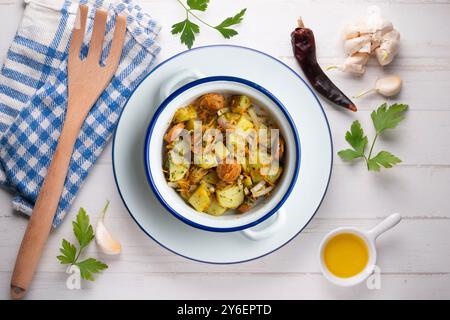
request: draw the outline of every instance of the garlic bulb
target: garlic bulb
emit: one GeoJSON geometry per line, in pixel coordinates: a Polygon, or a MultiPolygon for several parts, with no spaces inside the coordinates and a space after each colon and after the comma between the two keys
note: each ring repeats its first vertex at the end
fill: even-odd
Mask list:
{"type": "Polygon", "coordinates": [[[362,75],[365,71],[365,67],[370,55],[374,54],[381,65],[383,66],[391,63],[397,53],[399,44],[400,36],[399,32],[395,30],[392,23],[382,17],[379,7],[375,6],[368,7],[366,15],[352,24],[346,26],[344,32],[344,50],[348,57],[343,65],[332,66],[328,69],[336,68],[342,71],[362,75]],[[362,61],[359,54],[367,54],[362,61]],[[354,59],[355,55],[358,59],[354,59]]]}
{"type": "Polygon", "coordinates": [[[95,232],[95,238],[98,245],[103,253],[110,255],[118,255],[121,251],[121,245],[118,241],[113,238],[106,228],[104,224],[104,220],[107,209],[109,205],[109,201],[108,201],[102,211],[97,224],[95,232]]]}
{"type": "Polygon", "coordinates": [[[397,95],[401,90],[402,86],[402,82],[401,78],[397,75],[391,75],[378,79],[375,84],[375,87],[365,91],[361,93],[354,97],[354,98],[358,98],[372,92],[376,92],[386,97],[389,97],[397,95]]]}

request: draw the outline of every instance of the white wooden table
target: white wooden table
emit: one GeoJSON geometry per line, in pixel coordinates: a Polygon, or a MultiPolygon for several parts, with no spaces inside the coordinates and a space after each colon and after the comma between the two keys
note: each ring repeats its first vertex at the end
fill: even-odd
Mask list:
{"type": "MultiPolygon", "coordinates": [[[[391,1],[335,0],[249,0],[235,1],[213,0],[205,17],[209,21],[216,21],[246,6],[248,10],[239,35],[231,40],[224,40],[215,32],[203,27],[195,45],[226,43],[243,45],[264,51],[278,58],[300,72],[292,56],[289,35],[299,14],[315,32],[320,63],[327,66],[345,59],[339,44],[339,31],[345,23],[365,12],[365,7],[376,2],[400,31],[402,36],[401,51],[395,62],[384,72],[400,74],[404,81],[404,88],[397,100],[411,105],[406,119],[396,130],[379,141],[377,148],[385,147],[404,160],[398,167],[378,173],[368,173],[363,164],[349,165],[335,157],[332,179],[325,201],[314,219],[298,237],[277,252],[256,261],[238,265],[218,266],[192,262],[166,251],[146,236],[131,219],[120,199],[113,180],[111,162],[111,145],[107,148],[92,171],[74,204],[71,216],[51,236],[28,297],[32,299],[45,298],[79,299],[108,298],[165,299],[227,298],[276,299],[282,298],[335,299],[450,298],[450,145],[448,141],[450,127],[450,1],[396,0],[391,1]],[[378,240],[379,265],[382,272],[380,290],[368,290],[365,285],[348,289],[335,287],[322,277],[317,261],[318,244],[326,232],[338,226],[371,227],[387,215],[397,211],[405,218],[395,229],[378,240]],[[102,257],[93,244],[89,250],[109,263],[109,269],[93,283],[83,283],[83,290],[66,290],[64,267],[55,259],[62,237],[73,239],[70,222],[79,206],[85,207],[94,219],[106,200],[111,200],[108,222],[114,234],[123,242],[123,253],[117,257],[102,257]]],[[[12,211],[10,194],[0,190],[0,299],[8,298],[10,276],[19,244],[28,220],[12,211]]],[[[170,25],[184,18],[184,13],[175,0],[140,0],[141,5],[160,21],[164,27],[159,39],[163,49],[159,57],[160,62],[186,48],[170,32],[170,25]]],[[[359,119],[365,128],[371,128],[370,112],[384,100],[374,95],[359,101],[360,112],[354,114],[335,109],[323,102],[331,125],[335,151],[345,148],[344,134],[353,119],[359,119]]],[[[8,46],[20,21],[22,4],[0,5],[0,60],[4,58],[8,46]]],[[[344,91],[352,95],[370,86],[383,71],[371,60],[368,72],[360,80],[337,72],[330,74],[344,91]]]]}

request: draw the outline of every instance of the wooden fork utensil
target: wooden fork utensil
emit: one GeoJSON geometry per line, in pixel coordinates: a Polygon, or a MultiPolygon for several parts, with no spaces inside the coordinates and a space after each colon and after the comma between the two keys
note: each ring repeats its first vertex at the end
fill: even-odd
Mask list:
{"type": "Polygon", "coordinates": [[[93,30],[87,57],[81,61],[80,52],[84,37],[88,12],[88,7],[82,5],[79,9],[76,26],[73,31],[69,50],[68,63],[68,104],[64,122],[57,146],[36,202],[19,250],[11,282],[11,297],[15,299],[21,298],[26,294],[50,232],[53,221],[63,189],[75,143],[81,128],[89,111],[111,80],[117,69],[122,52],[126,29],[126,17],[117,16],[112,42],[109,53],[104,65],[100,64],[103,46],[107,17],[107,11],[96,10],[93,30]]]}

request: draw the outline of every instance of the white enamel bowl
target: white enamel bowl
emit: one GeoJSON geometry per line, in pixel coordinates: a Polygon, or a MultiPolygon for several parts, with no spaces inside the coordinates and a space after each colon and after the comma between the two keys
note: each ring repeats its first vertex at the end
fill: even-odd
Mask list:
{"type": "MultiPolygon", "coordinates": [[[[254,226],[265,220],[274,214],[281,215],[284,211],[278,211],[287,199],[293,188],[297,178],[300,165],[300,142],[294,123],[286,109],[277,98],[267,90],[259,85],[241,78],[225,76],[214,76],[201,78],[187,83],[168,95],[168,96],[157,110],[149,125],[146,136],[144,154],[145,168],[149,183],[156,196],[163,206],[176,217],[192,226],[209,231],[224,232],[229,232],[241,230],[254,226]],[[212,92],[219,92],[225,94],[243,94],[249,96],[254,104],[263,109],[278,126],[285,141],[285,158],[282,164],[283,168],[283,174],[273,191],[268,198],[260,202],[253,208],[244,214],[237,214],[231,210],[226,214],[221,216],[213,216],[197,211],[187,204],[175,190],[169,186],[162,171],[163,163],[163,142],[162,133],[166,132],[176,110],[191,103],[200,96],[212,92]]],[[[170,80],[162,86],[162,96],[171,91],[167,86],[181,82],[186,78],[190,79],[199,73],[186,70],[178,74],[173,81],[170,80]]],[[[277,217],[277,223],[270,227],[274,233],[281,223],[277,217]]]]}

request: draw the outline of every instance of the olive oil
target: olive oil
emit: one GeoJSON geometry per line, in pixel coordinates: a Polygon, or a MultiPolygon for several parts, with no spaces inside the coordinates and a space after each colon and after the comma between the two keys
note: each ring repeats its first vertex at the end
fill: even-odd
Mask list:
{"type": "Polygon", "coordinates": [[[368,248],[366,242],[360,237],[352,233],[341,233],[329,239],[325,246],[323,256],[324,254],[324,261],[327,268],[335,277],[346,278],[352,277],[363,271],[368,262],[369,254],[368,248]]]}

